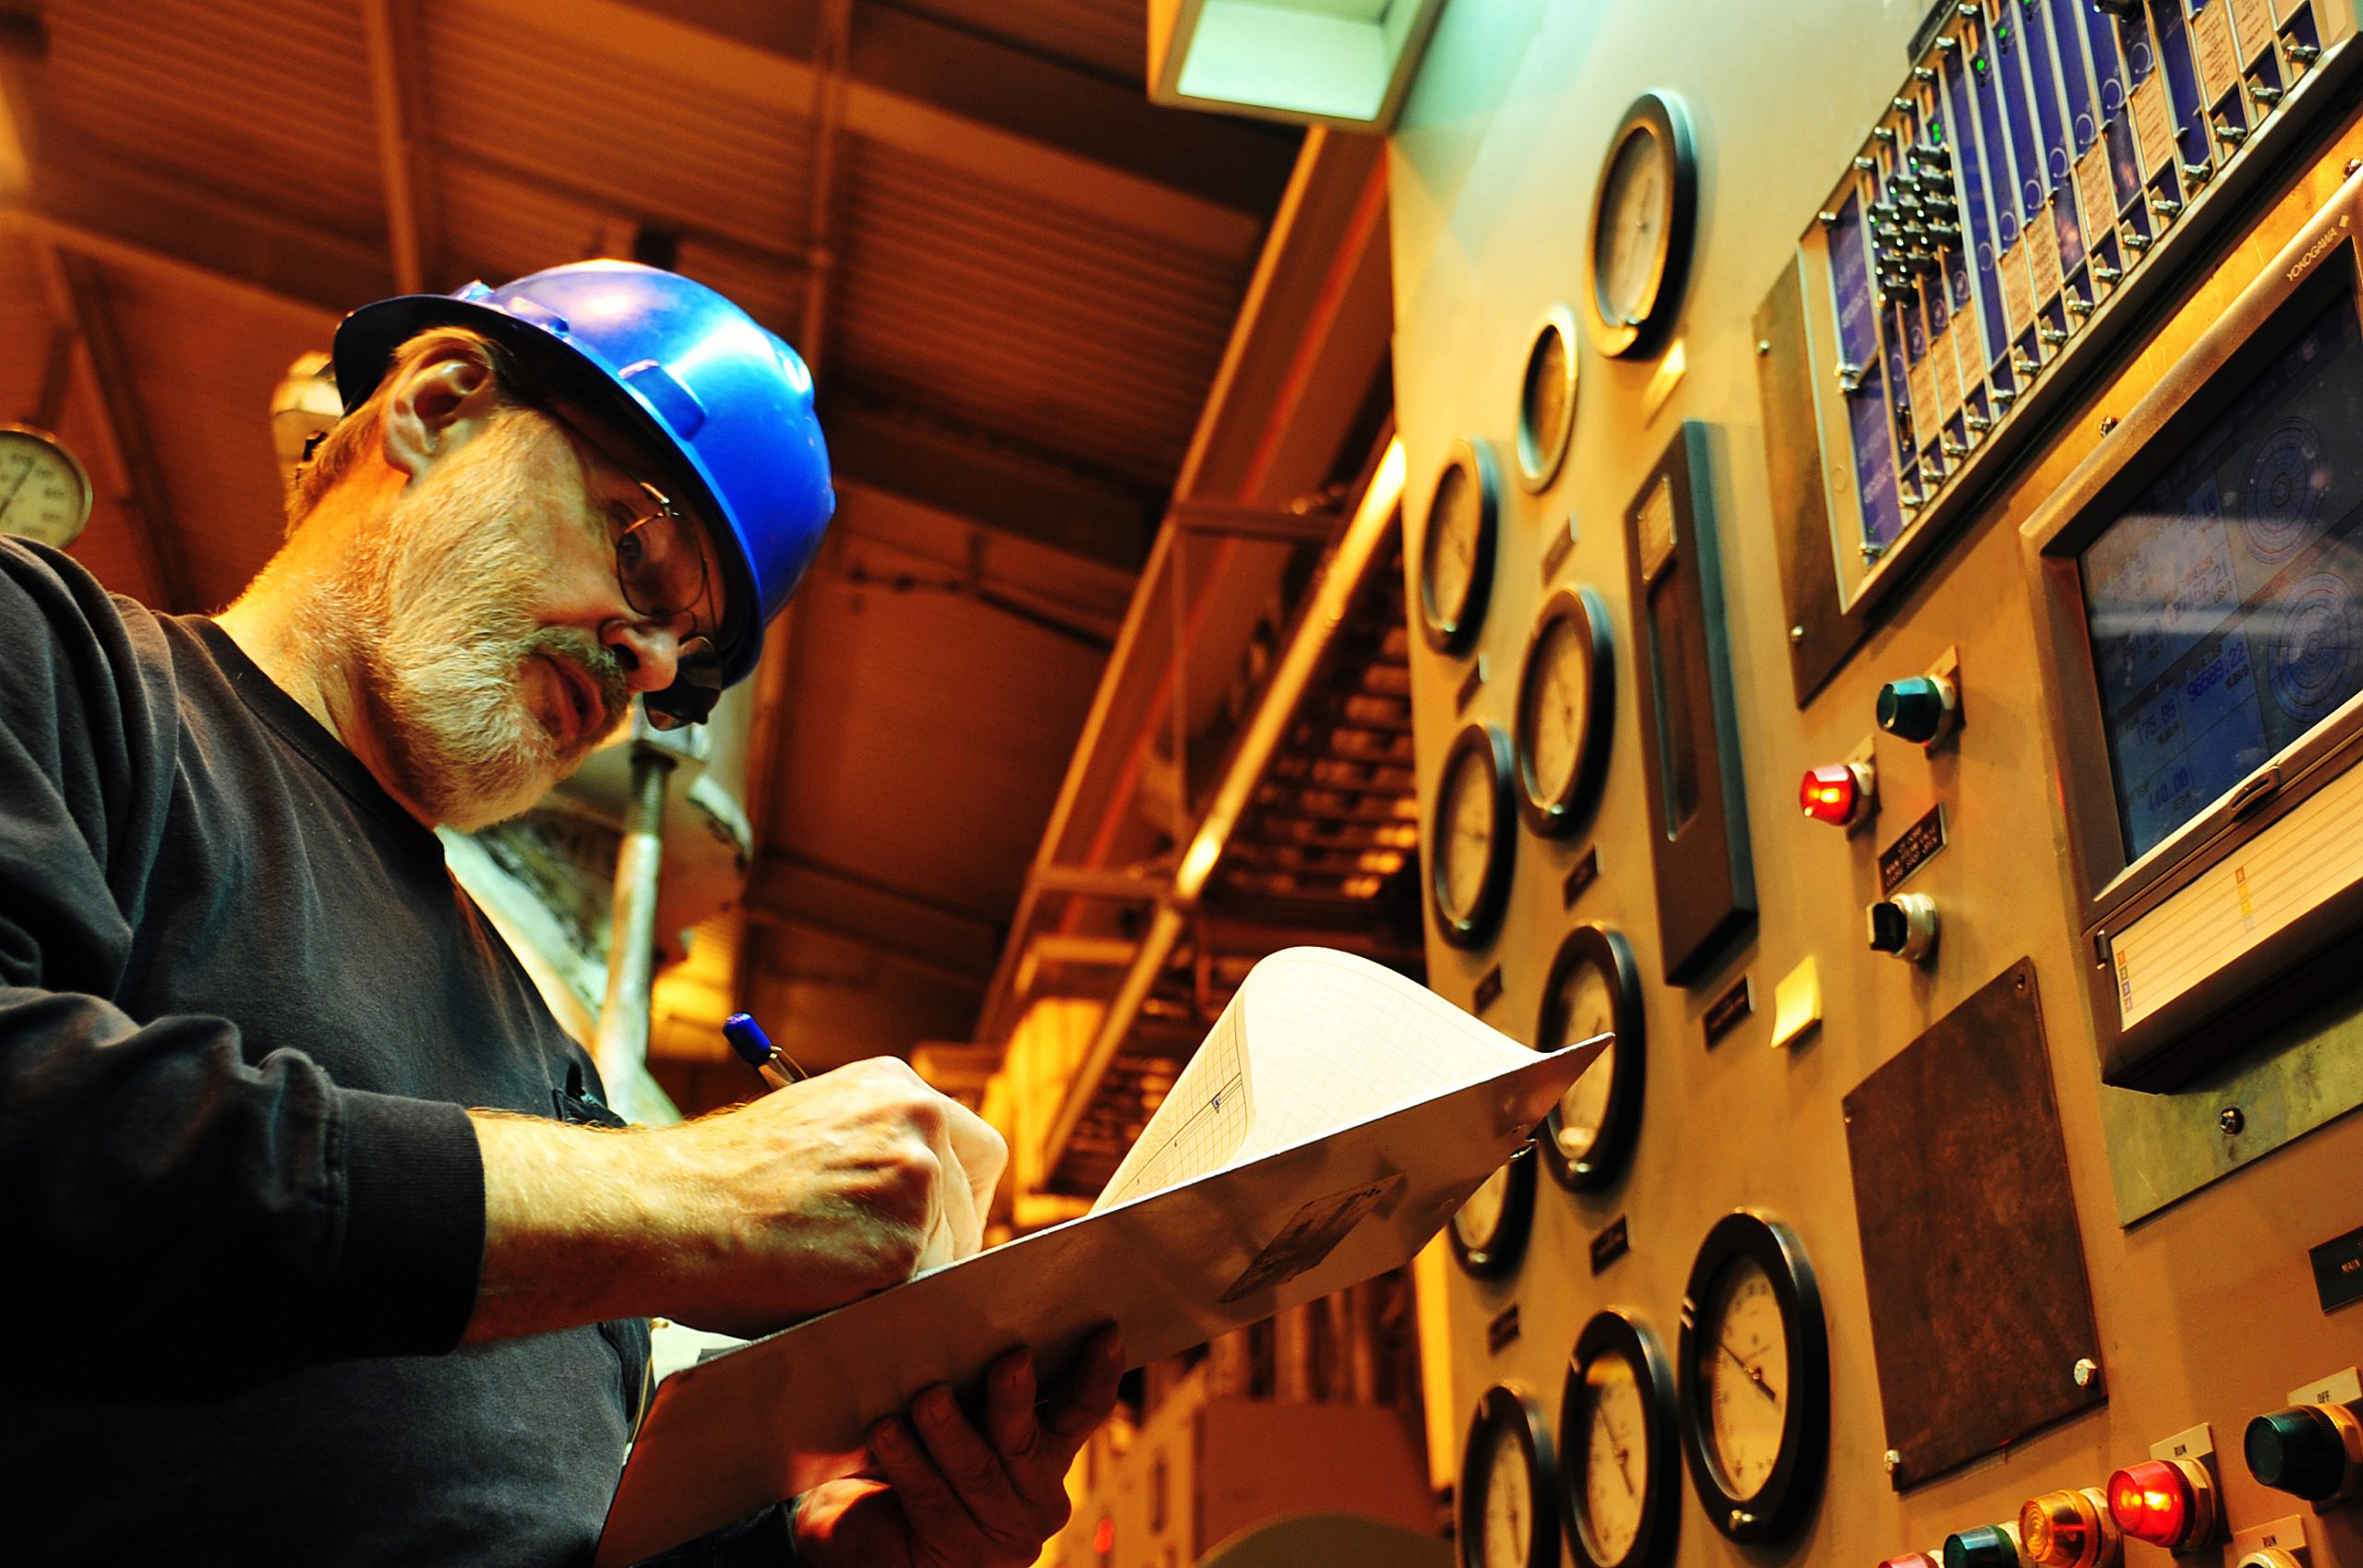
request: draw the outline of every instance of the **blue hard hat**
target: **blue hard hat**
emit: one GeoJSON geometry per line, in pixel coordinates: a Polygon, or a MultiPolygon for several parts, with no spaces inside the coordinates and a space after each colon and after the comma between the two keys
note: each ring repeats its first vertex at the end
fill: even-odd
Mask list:
{"type": "MultiPolygon", "coordinates": [[[[726,578],[724,623],[717,638],[725,687],[751,674],[761,654],[762,628],[786,604],[815,556],[834,508],[828,457],[814,410],[810,372],[794,350],[722,294],[684,276],[628,261],[594,260],[550,268],[494,289],[474,281],[452,294],[407,294],[365,305],[343,318],[333,342],[338,389],[349,413],[376,389],[401,343],[429,327],[469,327],[505,345],[544,385],[609,413],[671,461],[670,474],[692,509],[710,521],[726,578]]],[[[702,719],[715,694],[679,683],[647,697],[652,713],[679,721],[702,719]]]]}

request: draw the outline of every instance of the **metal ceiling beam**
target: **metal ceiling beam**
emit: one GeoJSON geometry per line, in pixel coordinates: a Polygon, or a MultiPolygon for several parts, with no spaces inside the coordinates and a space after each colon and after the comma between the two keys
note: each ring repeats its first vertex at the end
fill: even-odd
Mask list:
{"type": "Polygon", "coordinates": [[[989,919],[847,868],[793,854],[773,851],[761,857],[743,900],[750,919],[806,925],[825,935],[880,951],[910,956],[932,965],[938,976],[981,991],[990,975],[1002,939],[1000,927],[989,919]]]}
{"type": "Polygon", "coordinates": [[[126,509],[131,515],[136,546],[168,610],[183,614],[201,607],[193,592],[162,473],[135,389],[132,361],[124,345],[99,261],[58,248],[53,255],[56,275],[87,359],[102,420],[104,442],[123,476],[126,509]]]}
{"type": "Polygon", "coordinates": [[[423,130],[426,124],[417,0],[363,0],[364,22],[388,225],[389,246],[398,289],[404,293],[425,292],[439,268],[440,240],[428,144],[423,130]]]}
{"type": "MultiPolygon", "coordinates": [[[[1142,82],[1119,83],[967,30],[908,11],[873,4],[863,8],[851,58],[851,78],[882,109],[898,101],[1128,179],[1253,217],[1258,227],[1288,184],[1299,138],[1285,128],[1228,117],[1163,110],[1148,102],[1142,82]]],[[[778,0],[666,0],[660,10],[668,18],[798,63],[813,59],[819,29],[816,4],[781,5],[778,0]]],[[[965,165],[988,170],[1006,161],[981,155],[965,165]]],[[[650,0],[632,0],[645,9],[660,9],[650,0]]]]}

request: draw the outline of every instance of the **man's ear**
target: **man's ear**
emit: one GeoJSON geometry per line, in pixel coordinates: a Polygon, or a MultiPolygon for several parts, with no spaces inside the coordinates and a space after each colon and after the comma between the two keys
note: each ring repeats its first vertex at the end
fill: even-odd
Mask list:
{"type": "Polygon", "coordinates": [[[422,475],[438,459],[450,454],[483,430],[504,402],[492,367],[455,345],[452,353],[426,360],[402,373],[390,390],[380,424],[382,454],[390,466],[414,479],[422,475]]]}

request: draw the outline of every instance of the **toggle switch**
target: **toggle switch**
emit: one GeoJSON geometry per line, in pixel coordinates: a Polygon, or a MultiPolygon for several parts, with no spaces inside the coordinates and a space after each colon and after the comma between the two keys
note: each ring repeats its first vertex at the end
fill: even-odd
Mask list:
{"type": "Polygon", "coordinates": [[[2214,1537],[2215,1504],[2213,1480],[2203,1466],[2191,1460],[2152,1459],[2115,1471],[2105,1488],[2111,1516],[2125,1536],[2176,1551],[2204,1543],[2214,1537]]]}
{"type": "Polygon", "coordinates": [[[2305,1404],[2259,1415],[2247,1425],[2243,1445],[2249,1469],[2259,1484],[2317,1503],[2343,1502],[2354,1495],[2363,1474],[2363,1422],[2343,1404],[2305,1404]]]}
{"type": "Polygon", "coordinates": [[[2020,1532],[2015,1524],[1974,1526],[1948,1537],[1943,1547],[1943,1568],[2021,1568],[2026,1560],[2021,1552],[2020,1532]]]}
{"type": "Polygon", "coordinates": [[[1880,688],[1876,700],[1876,722],[1880,729],[1901,739],[1926,747],[1944,737],[1955,725],[1959,709],[1958,692],[1950,680],[1939,676],[1915,676],[1886,683],[1880,688]]]}
{"type": "Polygon", "coordinates": [[[1906,893],[1871,904],[1867,912],[1868,943],[1872,952],[1886,953],[1914,963],[1925,963],[1936,951],[1938,934],[1938,915],[1934,901],[1925,893],[1906,893]]]}
{"type": "Polygon", "coordinates": [[[1872,762],[1852,761],[1811,768],[1803,776],[1798,796],[1805,815],[1815,820],[1850,829],[1866,820],[1876,803],[1876,774],[1872,762]]]}
{"type": "Polygon", "coordinates": [[[2105,1495],[2098,1489],[2088,1488],[2050,1493],[2027,1501],[2021,1509],[2019,1526],[2028,1557],[2045,1568],[2106,1568],[2119,1560],[2121,1535],[2109,1514],[2105,1495]]]}

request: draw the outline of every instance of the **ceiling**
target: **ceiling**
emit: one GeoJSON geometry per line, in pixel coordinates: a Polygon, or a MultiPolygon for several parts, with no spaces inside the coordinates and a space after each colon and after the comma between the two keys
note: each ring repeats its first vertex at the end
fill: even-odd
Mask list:
{"type": "Polygon", "coordinates": [[[404,288],[446,288],[600,253],[665,260],[732,293],[812,362],[839,479],[840,522],[774,642],[750,794],[761,847],[743,914],[702,931],[701,966],[718,994],[757,1005],[785,1046],[814,1066],[969,1034],[1062,777],[1196,426],[1297,150],[1292,132],[1148,106],[1138,85],[1147,28],[1144,0],[53,0],[0,12],[0,79],[24,158],[0,226],[0,415],[48,423],[90,464],[102,498],[77,554],[111,587],[174,611],[221,607],[268,557],[282,532],[267,410],[271,389],[299,352],[323,347],[341,310],[404,288]]]}

